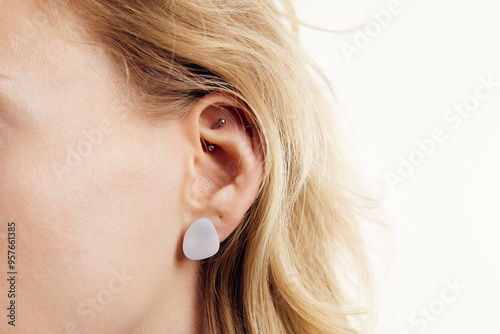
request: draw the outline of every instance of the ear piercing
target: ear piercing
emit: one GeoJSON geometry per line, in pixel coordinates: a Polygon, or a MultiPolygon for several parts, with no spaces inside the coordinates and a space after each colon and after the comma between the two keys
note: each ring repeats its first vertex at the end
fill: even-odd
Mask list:
{"type": "Polygon", "coordinates": [[[215,129],[221,125],[223,125],[227,122],[226,121],[224,118],[220,118],[218,121],[218,123],[211,128],[214,129],[215,129]]]}
{"type": "MultiPolygon", "coordinates": [[[[223,125],[227,122],[226,121],[224,118],[220,118],[218,121],[218,123],[213,126],[212,129],[215,129],[222,125],[223,125]]],[[[215,145],[211,143],[209,143],[208,148],[209,151],[213,151],[215,149],[215,145]]]]}
{"type": "MultiPolygon", "coordinates": [[[[211,128],[214,129],[215,129],[222,125],[226,124],[226,120],[224,118],[220,118],[217,123],[211,128]]],[[[209,143],[208,148],[209,151],[214,151],[215,147],[215,145],[211,143],[209,143]]],[[[248,128],[257,127],[256,125],[246,125],[245,128],[248,128]]]]}
{"type": "Polygon", "coordinates": [[[192,260],[201,260],[206,259],[216,254],[220,247],[218,234],[214,225],[208,218],[199,218],[189,226],[184,236],[183,243],[183,251],[186,257],[192,260]]]}

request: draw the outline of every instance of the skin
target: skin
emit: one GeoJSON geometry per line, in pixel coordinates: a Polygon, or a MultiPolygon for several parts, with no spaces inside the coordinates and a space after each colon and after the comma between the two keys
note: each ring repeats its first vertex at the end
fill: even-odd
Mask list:
{"type": "Polygon", "coordinates": [[[207,217],[213,221],[221,242],[234,230],[256,197],[262,177],[262,156],[254,130],[246,131],[235,107],[236,101],[223,93],[212,93],[199,100],[182,120],[153,123],[135,116],[133,110],[125,109],[120,102],[125,98],[124,90],[109,60],[101,56],[96,45],[71,42],[57,29],[62,27],[75,39],[91,42],[81,31],[69,12],[59,12],[59,22],[44,21],[31,1],[18,0],[1,2],[0,24],[0,251],[7,254],[7,222],[16,222],[16,327],[8,326],[5,314],[10,301],[7,296],[10,285],[4,278],[8,270],[6,257],[1,259],[0,302],[2,310],[1,333],[204,333],[204,327],[198,277],[201,262],[187,259],[182,252],[182,240],[187,227],[198,218],[207,217]],[[216,144],[215,152],[205,151],[199,140],[216,144]],[[229,122],[215,130],[210,128],[223,116],[229,122]]]}

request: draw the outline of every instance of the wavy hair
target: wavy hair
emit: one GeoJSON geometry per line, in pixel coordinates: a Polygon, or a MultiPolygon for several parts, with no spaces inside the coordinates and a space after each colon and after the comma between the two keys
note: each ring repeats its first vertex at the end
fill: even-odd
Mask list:
{"type": "Polygon", "coordinates": [[[162,117],[173,119],[182,118],[199,98],[210,92],[223,92],[231,94],[243,102],[252,121],[257,125],[264,155],[264,176],[257,198],[235,231],[223,242],[219,253],[202,263],[201,291],[204,299],[207,330],[211,333],[255,333],[268,334],[291,333],[362,333],[360,323],[364,313],[356,296],[360,286],[366,286],[368,275],[365,247],[359,227],[365,200],[354,192],[352,170],[342,152],[338,121],[320,80],[321,73],[301,48],[297,30],[297,21],[290,1],[249,0],[64,0],[65,4],[113,60],[119,73],[126,79],[139,113],[151,119],[162,117]]]}

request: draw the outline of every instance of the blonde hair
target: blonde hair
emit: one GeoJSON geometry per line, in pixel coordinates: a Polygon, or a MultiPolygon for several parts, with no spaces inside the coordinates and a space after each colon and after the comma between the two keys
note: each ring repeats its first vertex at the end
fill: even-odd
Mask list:
{"type": "Polygon", "coordinates": [[[365,279],[368,274],[363,242],[358,226],[362,200],[351,188],[350,169],[340,149],[339,132],[333,111],[322,91],[313,64],[301,49],[297,33],[289,27],[296,23],[288,0],[277,4],[267,0],[107,0],[64,0],[88,30],[106,49],[113,58],[131,87],[144,115],[150,117],[182,118],[195,101],[209,92],[226,92],[240,99],[258,128],[264,154],[264,176],[257,198],[235,231],[222,243],[219,253],[202,263],[202,288],[209,333],[360,333],[356,320],[363,313],[358,300],[351,297],[348,283],[352,277],[365,279]]]}

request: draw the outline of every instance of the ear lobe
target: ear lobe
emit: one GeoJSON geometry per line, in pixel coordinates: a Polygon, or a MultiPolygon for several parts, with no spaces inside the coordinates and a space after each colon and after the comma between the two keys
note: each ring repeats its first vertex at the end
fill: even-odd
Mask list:
{"type": "MultiPolygon", "coordinates": [[[[196,144],[192,149],[193,173],[185,186],[189,188],[187,192],[186,207],[190,211],[191,221],[186,222],[187,226],[199,217],[208,217],[213,223],[222,242],[239,224],[257,196],[263,174],[262,150],[260,143],[256,142],[257,128],[247,127],[250,117],[245,105],[227,93],[211,93],[202,98],[190,109],[190,116],[180,122],[188,122],[190,133],[198,130],[196,144]],[[216,126],[221,118],[225,120],[224,124],[216,126]],[[210,151],[207,145],[213,145],[214,149],[210,151]]],[[[194,138],[194,132],[189,137],[194,138]]]]}

